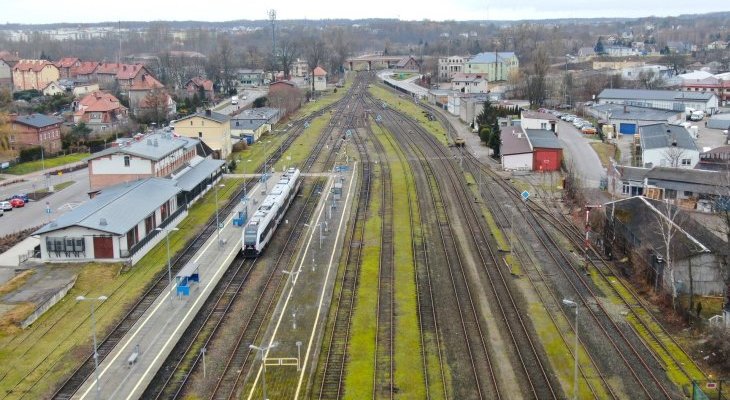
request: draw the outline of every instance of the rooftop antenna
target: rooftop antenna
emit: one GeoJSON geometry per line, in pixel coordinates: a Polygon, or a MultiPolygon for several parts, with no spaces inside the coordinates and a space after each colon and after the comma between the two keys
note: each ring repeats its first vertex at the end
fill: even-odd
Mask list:
{"type": "Polygon", "coordinates": [[[118,21],[118,34],[119,48],[117,58],[117,64],[120,64],[121,60],[122,45],[121,30],[121,21],[118,21]]]}

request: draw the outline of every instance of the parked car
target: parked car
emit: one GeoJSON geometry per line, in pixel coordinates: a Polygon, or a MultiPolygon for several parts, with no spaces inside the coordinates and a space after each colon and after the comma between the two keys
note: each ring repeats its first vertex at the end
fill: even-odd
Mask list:
{"type": "Polygon", "coordinates": [[[0,201],[0,209],[2,209],[4,211],[12,211],[13,207],[10,203],[9,201],[0,201]]]}
{"type": "Polygon", "coordinates": [[[23,200],[24,203],[28,203],[29,202],[29,198],[27,194],[16,194],[12,196],[11,199],[19,199],[23,200]]]}
{"type": "Polygon", "coordinates": [[[10,200],[10,203],[13,208],[20,208],[24,207],[25,203],[22,199],[18,198],[15,198],[10,200]]]}
{"type": "Polygon", "coordinates": [[[597,132],[597,131],[594,127],[590,126],[584,126],[581,130],[582,133],[585,134],[596,134],[597,132]]]}

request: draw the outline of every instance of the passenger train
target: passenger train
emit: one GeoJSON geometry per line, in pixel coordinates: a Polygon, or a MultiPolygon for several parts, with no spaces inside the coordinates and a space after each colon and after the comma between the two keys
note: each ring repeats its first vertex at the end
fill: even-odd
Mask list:
{"type": "Polygon", "coordinates": [[[290,168],[286,172],[270,191],[256,211],[251,217],[249,222],[245,227],[243,231],[242,246],[242,250],[244,257],[251,258],[258,257],[270,240],[294,198],[298,193],[301,183],[300,169],[290,168]]]}

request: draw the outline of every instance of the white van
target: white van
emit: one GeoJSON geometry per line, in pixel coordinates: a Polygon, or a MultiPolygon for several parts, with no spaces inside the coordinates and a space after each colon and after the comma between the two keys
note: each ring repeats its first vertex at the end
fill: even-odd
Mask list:
{"type": "Polygon", "coordinates": [[[239,96],[233,96],[231,99],[231,104],[233,105],[237,105],[239,100],[238,97],[239,96]]]}
{"type": "Polygon", "coordinates": [[[701,121],[705,116],[704,112],[699,110],[697,111],[693,111],[690,116],[690,120],[695,121],[701,121]]]}

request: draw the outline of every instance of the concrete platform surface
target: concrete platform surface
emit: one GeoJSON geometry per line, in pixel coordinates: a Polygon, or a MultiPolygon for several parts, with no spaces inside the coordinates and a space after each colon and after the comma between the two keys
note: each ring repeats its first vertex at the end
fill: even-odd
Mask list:
{"type": "MultiPolygon", "coordinates": [[[[99,365],[99,396],[96,398],[96,384],[95,375],[91,375],[73,397],[75,399],[138,399],[201,307],[227,268],[240,250],[242,228],[233,226],[232,220],[239,210],[235,208],[230,215],[221,216],[223,227],[220,231],[220,237],[226,244],[219,244],[217,235],[212,235],[191,260],[199,265],[200,285],[192,283],[189,297],[178,297],[173,292],[173,286],[159,296],[146,312],[136,323],[114,349],[99,365]],[[135,364],[129,365],[128,360],[137,345],[140,350],[135,364]]],[[[266,196],[262,193],[263,183],[258,183],[248,194],[253,204],[258,204],[266,196]]],[[[269,180],[276,183],[282,174],[276,173],[269,180]]],[[[163,264],[167,260],[160,260],[163,264]]]]}

